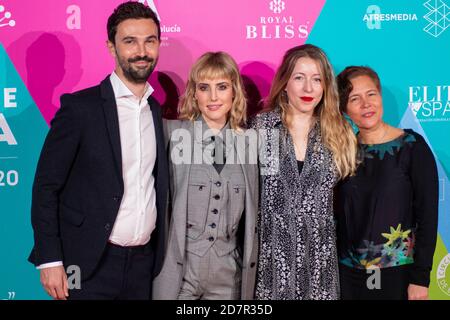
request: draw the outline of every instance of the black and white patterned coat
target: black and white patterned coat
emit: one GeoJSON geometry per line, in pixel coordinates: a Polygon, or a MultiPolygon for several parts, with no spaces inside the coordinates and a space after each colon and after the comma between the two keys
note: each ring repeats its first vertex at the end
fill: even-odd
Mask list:
{"type": "Polygon", "coordinates": [[[260,162],[260,207],[259,211],[260,247],[258,262],[256,293],[256,299],[295,300],[313,300],[339,299],[339,285],[335,227],[333,212],[333,190],[338,178],[331,152],[321,142],[320,124],[317,120],[309,134],[303,169],[299,175],[292,138],[282,123],[279,108],[273,111],[259,114],[252,120],[251,127],[259,132],[260,162]]]}

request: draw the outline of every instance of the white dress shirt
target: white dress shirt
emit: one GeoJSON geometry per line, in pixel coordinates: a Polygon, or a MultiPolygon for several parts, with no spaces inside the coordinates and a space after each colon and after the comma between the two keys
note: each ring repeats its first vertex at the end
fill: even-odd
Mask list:
{"type": "MultiPolygon", "coordinates": [[[[156,139],[152,114],[147,99],[153,93],[153,88],[147,83],[145,89],[145,94],[141,100],[132,93],[120,79],[114,71],[110,77],[116,101],[119,121],[122,162],[122,172],[124,184],[124,192],[121,204],[110,236],[109,241],[120,246],[134,246],[146,244],[150,239],[152,232],[155,228],[157,215],[156,208],[156,193],[154,183],[153,169],[156,161],[156,139]]],[[[36,268],[40,269],[63,265],[61,261],[42,264],[36,268]]]]}
{"type": "Polygon", "coordinates": [[[125,85],[113,71],[110,78],[116,98],[120,131],[122,158],[122,167],[124,186],[124,193],[118,214],[109,241],[122,246],[131,246],[144,245],[150,240],[150,236],[155,227],[156,221],[156,193],[154,183],[153,170],[156,159],[156,140],[152,114],[147,100],[153,91],[152,87],[147,82],[144,96],[140,101],[125,85]]]}

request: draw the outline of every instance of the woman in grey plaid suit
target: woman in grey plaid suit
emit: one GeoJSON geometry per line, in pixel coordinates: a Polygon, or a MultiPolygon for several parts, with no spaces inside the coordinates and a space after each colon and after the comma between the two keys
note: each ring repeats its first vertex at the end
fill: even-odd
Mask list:
{"type": "Polygon", "coordinates": [[[208,52],[198,59],[192,68],[185,93],[180,104],[180,120],[167,121],[165,126],[170,166],[170,213],[171,217],[167,253],[161,273],[155,280],[153,290],[153,299],[253,299],[255,281],[257,250],[256,220],[258,204],[258,172],[256,154],[256,138],[255,133],[242,129],[246,119],[246,102],[242,80],[235,62],[229,55],[223,52],[208,52]]]}

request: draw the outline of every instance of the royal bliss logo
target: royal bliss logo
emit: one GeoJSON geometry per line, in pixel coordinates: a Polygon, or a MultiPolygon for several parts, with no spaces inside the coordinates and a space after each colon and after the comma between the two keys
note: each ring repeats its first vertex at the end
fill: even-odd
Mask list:
{"type": "Polygon", "coordinates": [[[306,39],[309,34],[309,21],[301,23],[295,20],[294,16],[286,13],[289,13],[287,1],[275,0],[262,2],[267,6],[267,15],[261,16],[258,19],[256,23],[246,25],[246,39],[250,40],[253,39],[306,39]]]}

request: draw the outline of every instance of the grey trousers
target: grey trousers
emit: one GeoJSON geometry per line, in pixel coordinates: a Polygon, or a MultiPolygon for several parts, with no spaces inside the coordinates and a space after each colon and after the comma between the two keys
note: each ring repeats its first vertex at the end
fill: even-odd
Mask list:
{"type": "Polygon", "coordinates": [[[228,254],[219,257],[212,247],[204,256],[198,256],[190,252],[186,252],[187,258],[186,264],[186,269],[178,299],[183,300],[239,300],[240,296],[242,275],[242,259],[237,249],[234,250],[228,254]]]}

